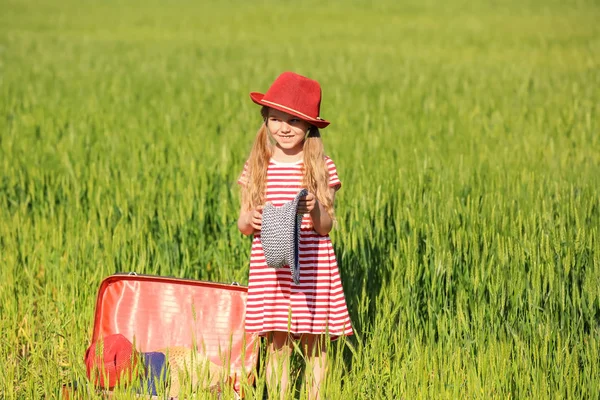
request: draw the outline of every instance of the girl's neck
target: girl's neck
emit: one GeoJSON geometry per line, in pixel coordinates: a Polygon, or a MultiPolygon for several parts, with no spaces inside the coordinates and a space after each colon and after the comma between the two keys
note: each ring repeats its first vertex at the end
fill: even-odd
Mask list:
{"type": "Polygon", "coordinates": [[[303,159],[303,150],[298,151],[290,152],[275,146],[273,150],[272,159],[278,162],[285,163],[294,163],[299,161],[303,159]]]}

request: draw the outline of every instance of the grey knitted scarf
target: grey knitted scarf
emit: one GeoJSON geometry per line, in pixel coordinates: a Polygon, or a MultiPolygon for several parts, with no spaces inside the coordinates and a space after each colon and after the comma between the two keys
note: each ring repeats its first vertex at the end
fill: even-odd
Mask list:
{"type": "Polygon", "coordinates": [[[295,284],[299,284],[300,263],[299,262],[299,251],[300,231],[303,215],[297,213],[297,208],[300,197],[305,196],[309,193],[306,189],[303,189],[296,195],[294,200],[277,207],[269,203],[265,205],[262,215],[261,240],[266,262],[269,267],[278,268],[288,265],[290,267],[292,278],[295,284]]]}

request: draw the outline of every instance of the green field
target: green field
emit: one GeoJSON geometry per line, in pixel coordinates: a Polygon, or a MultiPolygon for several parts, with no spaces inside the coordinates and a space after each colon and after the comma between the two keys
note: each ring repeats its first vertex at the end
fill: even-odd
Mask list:
{"type": "MultiPolygon", "coordinates": [[[[318,79],[323,87],[322,117],[333,122],[322,134],[326,151],[336,162],[343,186],[336,199],[337,225],[332,235],[356,336],[332,346],[326,399],[598,398],[600,389],[600,4],[596,1],[336,1],[174,1],[0,1],[0,361],[0,398],[55,398],[64,382],[86,382],[83,356],[90,339],[96,293],[102,278],[116,272],[137,272],[225,282],[247,283],[250,241],[236,230],[240,196],[236,182],[260,122],[259,108],[248,99],[249,91],[264,91],[279,73],[288,69],[318,79]]],[[[248,398],[262,398],[262,378],[248,398]]]]}

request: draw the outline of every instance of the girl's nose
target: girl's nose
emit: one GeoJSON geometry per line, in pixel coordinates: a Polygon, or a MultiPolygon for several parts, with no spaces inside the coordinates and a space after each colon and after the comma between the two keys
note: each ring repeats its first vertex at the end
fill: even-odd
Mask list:
{"type": "Polygon", "coordinates": [[[291,125],[284,121],[282,121],[281,124],[280,130],[283,132],[287,132],[291,131],[291,125]]]}

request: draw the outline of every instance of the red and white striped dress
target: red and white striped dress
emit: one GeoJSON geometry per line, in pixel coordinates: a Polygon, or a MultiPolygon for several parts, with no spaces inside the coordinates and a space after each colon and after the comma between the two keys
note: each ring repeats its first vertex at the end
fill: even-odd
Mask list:
{"type": "MultiPolygon", "coordinates": [[[[313,229],[310,217],[307,213],[302,221],[299,250],[300,272],[300,284],[293,283],[289,267],[273,268],[267,266],[259,233],[254,234],[251,252],[245,327],[247,332],[257,332],[263,335],[267,332],[276,331],[290,332],[297,339],[302,333],[317,334],[329,334],[332,339],[353,333],[341,282],[336,259],[329,235],[321,236],[313,229]]],[[[283,163],[271,160],[268,167],[266,191],[266,201],[278,206],[294,199],[295,195],[302,189],[302,176],[303,162],[283,163]]],[[[329,186],[340,188],[341,184],[333,161],[326,156],[326,163],[329,173],[329,186]]],[[[246,167],[238,183],[246,184],[246,167]]]]}

